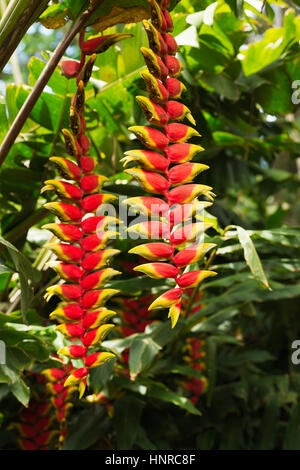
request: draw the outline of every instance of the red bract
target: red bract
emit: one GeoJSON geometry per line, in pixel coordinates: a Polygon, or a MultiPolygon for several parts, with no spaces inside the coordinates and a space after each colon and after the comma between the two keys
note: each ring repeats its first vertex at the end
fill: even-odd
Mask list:
{"type": "Polygon", "coordinates": [[[69,412],[72,407],[71,398],[74,388],[64,386],[66,378],[73,368],[61,362],[56,368],[46,369],[40,374],[30,373],[28,376],[31,386],[37,388],[34,399],[31,399],[27,409],[23,409],[20,414],[20,422],[13,425],[18,431],[19,435],[18,444],[24,450],[48,450],[56,448],[61,449],[67,432],[67,424],[66,419],[69,412]]]}
{"type": "MultiPolygon", "coordinates": [[[[43,190],[53,190],[62,201],[46,203],[45,206],[59,219],[59,223],[46,224],[45,228],[52,231],[62,243],[51,243],[47,245],[55,253],[61,262],[55,263],[54,268],[66,284],[58,284],[48,288],[45,297],[48,301],[53,294],[65,302],[51,314],[51,318],[61,323],[56,328],[73,342],[59,350],[60,354],[73,359],[80,359],[86,366],[66,372],[64,384],[66,389],[61,392],[61,384],[57,384],[51,388],[60,395],[53,398],[53,402],[59,410],[60,416],[64,416],[65,404],[64,399],[67,388],[74,385],[79,387],[80,397],[84,392],[90,367],[95,367],[114,357],[111,353],[100,353],[94,351],[104,337],[115,325],[105,323],[115,313],[107,309],[104,313],[100,309],[117,290],[102,288],[108,280],[119,272],[105,266],[118,251],[106,247],[113,233],[105,230],[110,222],[116,222],[115,217],[93,216],[89,214],[97,211],[99,207],[115,198],[113,195],[99,193],[103,183],[107,180],[105,176],[94,174],[96,163],[95,159],[89,155],[90,142],[85,132],[86,126],[83,114],[85,106],[85,88],[89,80],[96,57],[95,53],[102,52],[117,41],[132,36],[127,34],[114,34],[107,36],[100,36],[84,41],[81,33],[80,44],[82,55],[80,63],[73,61],[62,61],[62,71],[69,77],[77,77],[77,89],[71,100],[70,117],[70,130],[62,129],[67,152],[73,159],[58,157],[50,157],[63,177],[71,182],[55,179],[47,181],[43,190]],[[91,55],[88,61],[84,61],[86,55],[91,55]],[[102,271],[91,272],[102,268],[102,271]]],[[[45,435],[41,440],[46,439],[45,435]]]]}
{"type": "Polygon", "coordinates": [[[148,38],[150,48],[142,47],[141,51],[149,71],[142,74],[150,97],[138,96],[137,100],[141,107],[148,122],[160,129],[147,126],[134,126],[129,128],[149,150],[137,149],[127,151],[123,163],[138,163],[142,168],[131,168],[125,171],[135,178],[147,192],[158,194],[159,205],[153,203],[150,197],[146,196],[129,198],[127,204],[143,214],[158,219],[139,223],[129,228],[128,232],[137,232],[144,238],[164,239],[164,242],[147,243],[135,247],[129,251],[153,262],[141,265],[134,269],[155,278],[174,278],[175,287],[160,297],[158,302],[152,302],[151,308],[169,308],[169,316],[174,327],[179,316],[180,312],[183,289],[195,287],[205,278],[216,273],[206,270],[183,274],[184,269],[190,264],[201,260],[213,244],[196,244],[193,249],[188,250],[189,246],[201,237],[212,225],[204,221],[192,224],[192,218],[211,203],[198,201],[198,197],[203,196],[213,200],[212,187],[192,183],[193,179],[209,167],[198,163],[189,163],[195,154],[204,149],[198,145],[186,143],[192,137],[201,137],[196,129],[178,121],[182,121],[186,118],[195,126],[195,122],[187,106],[176,101],[186,88],[177,77],[183,67],[176,56],[177,44],[172,34],[173,24],[168,8],[169,4],[167,0],[149,0],[152,23],[143,22],[148,38]],[[185,229],[186,221],[190,225],[185,229]]]}

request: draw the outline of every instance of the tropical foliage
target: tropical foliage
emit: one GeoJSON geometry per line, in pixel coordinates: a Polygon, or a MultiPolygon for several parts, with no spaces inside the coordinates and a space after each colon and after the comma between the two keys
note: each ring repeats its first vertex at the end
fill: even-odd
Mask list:
{"type": "MultiPolygon", "coordinates": [[[[147,0],[103,1],[89,18],[84,39],[78,34],[53,72],[6,157],[0,159],[1,262],[0,267],[0,447],[4,449],[26,448],[101,449],[300,449],[299,365],[292,363],[293,342],[300,337],[299,307],[300,287],[299,169],[300,35],[299,2],[179,0],[168,5],[174,25],[172,33],[150,19],[151,11],[147,0]],[[165,181],[175,187],[175,204],[185,183],[201,187],[204,212],[194,223],[206,226],[202,249],[178,252],[170,265],[167,256],[158,262],[156,249],[167,250],[169,237],[145,244],[118,226],[119,235],[108,237],[94,248],[93,230],[86,229],[86,251],[99,250],[115,256],[108,267],[86,281],[86,287],[73,282],[83,265],[66,272],[67,258],[62,256],[61,241],[77,244],[83,229],[65,217],[65,199],[82,199],[73,182],[80,182],[80,189],[93,201],[103,183],[103,194],[114,196],[115,217],[126,225],[126,204],[117,204],[121,197],[142,213],[149,197],[166,195],[165,181]],[[107,308],[96,315],[93,302],[102,308],[102,299],[89,299],[90,316],[80,332],[72,302],[82,296],[74,287],[103,293],[101,275],[105,282],[107,308]],[[174,124],[170,149],[183,144],[177,156],[168,150],[156,159],[157,146],[142,151],[138,136],[146,146],[157,131],[169,139],[162,111],[165,107],[174,124]],[[181,61],[184,70],[167,85],[166,76],[158,76],[163,56],[157,30],[173,50],[170,61],[181,61]],[[96,367],[85,370],[80,358],[73,356],[68,363],[63,353],[75,346],[70,339],[88,334],[83,347],[90,348],[96,367]],[[157,275],[157,263],[181,270],[188,280],[183,292],[174,292],[174,280],[178,273],[157,275]],[[177,140],[179,130],[189,133],[186,119],[177,127],[179,118],[190,118],[196,131],[188,143],[177,140]],[[103,37],[115,35],[123,40],[102,51],[103,37]],[[217,272],[200,283],[191,281],[193,272],[217,272]],[[97,55],[80,62],[82,52],[99,32],[103,32],[87,51],[97,55]],[[50,244],[61,260],[57,275],[50,266],[55,258],[45,244],[50,244]],[[94,70],[84,83],[77,78],[88,62],[94,70]],[[202,147],[189,163],[182,151],[202,147]],[[64,292],[60,278],[72,281],[72,291],[64,292]],[[167,174],[163,163],[167,156],[174,166],[167,174]],[[79,398],[76,374],[85,380],[79,398]],[[55,189],[60,199],[54,199],[52,191],[41,191],[46,181],[46,189],[55,189]],[[160,65],[154,74],[151,65],[154,59],[160,65]],[[62,171],[63,179],[58,179],[54,164],[62,171]],[[47,303],[43,297],[47,291],[52,295],[47,303]],[[102,364],[103,354],[112,359],[102,364]],[[176,306],[181,297],[180,315],[176,306]],[[167,89],[169,101],[162,95],[167,89]],[[160,310],[148,308],[159,304],[160,310]],[[72,306],[60,305],[61,300],[72,306]]],[[[63,0],[36,12],[37,23],[25,22],[11,49],[17,51],[1,72],[0,141],[4,140],[58,44],[88,6],[90,2],[63,0]]],[[[3,14],[0,26],[0,49],[22,12],[19,5],[14,15],[3,14]]],[[[136,213],[130,211],[127,223],[135,224],[136,213]]],[[[158,2],[164,9],[168,2],[158,2]]]]}

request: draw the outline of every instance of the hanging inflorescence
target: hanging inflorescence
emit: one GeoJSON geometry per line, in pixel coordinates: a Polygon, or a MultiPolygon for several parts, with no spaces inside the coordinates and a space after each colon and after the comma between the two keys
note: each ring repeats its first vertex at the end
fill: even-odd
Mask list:
{"type": "Polygon", "coordinates": [[[54,163],[63,179],[53,179],[46,181],[43,190],[54,190],[61,201],[45,203],[45,207],[58,217],[61,222],[48,224],[43,227],[53,232],[60,242],[47,245],[55,253],[59,261],[53,266],[65,283],[49,287],[45,296],[46,300],[55,294],[63,301],[49,317],[60,322],[57,329],[73,342],[57,352],[72,359],[80,359],[83,367],[75,368],[65,381],[65,386],[77,384],[81,397],[85,390],[89,369],[104,363],[115,356],[111,353],[94,350],[114,326],[109,320],[116,312],[104,308],[105,304],[118,290],[104,288],[106,282],[120,272],[106,266],[109,260],[120,251],[106,247],[108,242],[117,233],[107,230],[108,224],[117,220],[112,217],[95,215],[102,205],[116,198],[112,195],[100,193],[101,188],[107,177],[95,173],[96,160],[89,155],[90,140],[85,133],[86,126],[84,117],[85,97],[85,88],[89,81],[97,53],[101,53],[117,41],[131,36],[127,34],[116,34],[91,38],[84,42],[84,31],[80,36],[81,62],[68,60],[62,62],[62,72],[69,78],[77,78],[77,90],[72,98],[70,110],[70,130],[62,129],[67,152],[71,158],[53,156],[49,159],[54,163]]]}
{"type": "Polygon", "coordinates": [[[19,422],[13,424],[12,428],[17,429],[19,436],[17,440],[20,448],[24,450],[47,450],[56,448],[61,449],[63,445],[67,432],[67,417],[72,407],[72,403],[71,399],[74,391],[74,387],[68,386],[64,386],[65,381],[73,367],[65,364],[61,360],[61,365],[55,368],[51,368],[44,370],[41,374],[37,373],[30,373],[30,379],[32,383],[32,397],[29,403],[28,408],[24,408],[19,415],[19,422]]]}
{"type": "Polygon", "coordinates": [[[138,224],[129,229],[139,233],[146,238],[162,239],[165,241],[148,243],[134,247],[129,251],[153,262],[140,265],[134,269],[154,278],[173,278],[177,285],[163,294],[150,305],[150,309],[169,308],[169,316],[174,327],[180,314],[183,291],[198,286],[206,277],[216,275],[214,271],[206,270],[186,271],[188,266],[201,260],[207,252],[216,245],[209,243],[200,243],[199,239],[211,225],[203,220],[193,223],[196,214],[203,213],[203,209],[211,205],[210,201],[199,201],[197,197],[204,196],[213,201],[212,187],[192,183],[193,178],[204,170],[209,169],[207,165],[190,162],[194,155],[204,149],[197,145],[186,143],[191,137],[200,135],[195,129],[179,122],[186,118],[195,126],[195,122],[188,108],[178,100],[186,87],[176,78],[182,69],[180,61],[176,58],[177,44],[171,33],[173,29],[173,23],[168,8],[169,0],[149,0],[152,22],[142,21],[148,36],[150,48],[141,48],[148,70],[142,74],[145,81],[149,97],[138,96],[137,100],[151,126],[134,126],[128,129],[150,150],[133,150],[125,152],[124,165],[134,161],[142,168],[130,168],[125,171],[137,179],[147,192],[157,194],[163,197],[136,197],[127,199],[126,203],[152,219],[138,224]]]}

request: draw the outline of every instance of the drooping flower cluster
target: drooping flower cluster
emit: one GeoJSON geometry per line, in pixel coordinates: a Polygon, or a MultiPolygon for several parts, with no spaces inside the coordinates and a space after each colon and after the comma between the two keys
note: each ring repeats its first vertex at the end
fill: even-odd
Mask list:
{"type": "Polygon", "coordinates": [[[75,387],[71,386],[64,386],[69,374],[75,369],[71,364],[67,365],[62,362],[62,366],[59,368],[52,368],[44,370],[42,373],[46,378],[46,386],[49,398],[53,408],[54,408],[54,414],[56,419],[59,424],[58,447],[62,448],[67,432],[67,417],[73,405],[71,399],[73,392],[74,394],[75,387]]]}
{"type": "Polygon", "coordinates": [[[67,426],[66,421],[68,413],[72,407],[71,396],[74,391],[74,387],[64,387],[64,383],[73,366],[67,366],[61,361],[61,367],[46,369],[40,374],[35,374],[31,373],[32,391],[33,398],[30,401],[28,407],[23,409],[20,414],[20,421],[14,424],[12,428],[16,428],[19,434],[18,443],[21,449],[26,450],[47,450],[55,448],[62,448],[67,432],[67,426]]]}
{"type": "Polygon", "coordinates": [[[95,215],[102,205],[114,199],[115,196],[100,192],[103,183],[108,179],[104,176],[95,174],[96,160],[89,155],[90,142],[85,132],[86,125],[84,117],[85,97],[85,89],[90,78],[97,53],[102,52],[117,41],[131,35],[125,34],[117,34],[106,36],[98,36],[84,41],[84,31],[80,36],[79,43],[82,55],[80,62],[68,60],[62,62],[62,72],[69,78],[77,78],[77,89],[71,101],[70,114],[70,130],[66,129],[62,130],[69,158],[53,156],[50,159],[56,166],[63,179],[53,179],[46,181],[43,190],[54,190],[61,201],[48,203],[44,206],[58,217],[61,222],[44,225],[44,228],[53,232],[61,242],[48,244],[59,260],[54,267],[65,283],[49,287],[45,296],[47,300],[55,294],[63,301],[51,314],[51,318],[57,320],[62,324],[56,328],[73,342],[57,352],[72,359],[80,359],[83,366],[73,370],[65,382],[65,385],[78,385],[81,397],[84,392],[90,368],[100,365],[114,357],[112,353],[92,351],[115,325],[107,321],[116,313],[105,308],[105,304],[118,290],[104,288],[106,282],[120,272],[106,266],[109,260],[120,251],[106,247],[108,242],[116,233],[106,229],[113,217],[95,215]]]}
{"type": "Polygon", "coordinates": [[[206,391],[208,383],[207,379],[202,373],[206,366],[204,361],[205,353],[205,341],[201,339],[193,337],[194,338],[187,338],[186,343],[184,350],[186,352],[186,356],[184,358],[188,365],[198,373],[200,377],[189,376],[183,384],[184,388],[191,394],[190,399],[193,404],[196,404],[200,396],[206,391]]]}
{"type": "MultiPolygon", "coordinates": [[[[119,305],[116,309],[122,319],[122,324],[119,329],[120,329],[121,334],[125,337],[132,335],[136,333],[143,333],[146,327],[154,321],[151,317],[150,319],[151,313],[148,309],[149,303],[153,300],[153,296],[154,295],[150,294],[145,296],[140,297],[137,299],[124,297],[115,299],[119,305]]],[[[129,348],[126,348],[122,353],[122,359],[126,366],[128,365],[129,357],[129,348]]],[[[126,369],[122,372],[129,375],[129,371],[130,370],[126,369]]]]}
{"type": "Polygon", "coordinates": [[[169,0],[149,0],[152,22],[143,21],[148,37],[150,48],[141,48],[142,53],[149,71],[142,73],[150,97],[138,96],[137,100],[151,126],[134,126],[129,128],[148,150],[128,150],[123,160],[125,165],[131,162],[137,163],[140,167],[128,168],[126,172],[136,178],[147,192],[160,195],[162,197],[136,197],[127,199],[126,203],[152,219],[129,228],[145,237],[163,241],[148,243],[134,247],[130,252],[141,256],[151,261],[134,268],[154,278],[171,278],[175,280],[176,287],[167,291],[151,304],[150,309],[169,308],[169,316],[174,327],[180,314],[183,290],[197,286],[205,277],[216,275],[214,271],[204,270],[184,272],[188,265],[200,261],[209,250],[216,245],[209,243],[198,243],[199,237],[212,225],[203,221],[193,222],[194,215],[212,203],[198,200],[197,196],[205,196],[213,200],[212,188],[205,185],[191,183],[194,177],[209,167],[207,165],[190,162],[194,155],[204,148],[187,142],[191,137],[200,135],[195,129],[179,122],[187,118],[192,124],[196,124],[189,109],[178,100],[185,87],[177,78],[182,68],[180,61],[176,58],[177,44],[171,33],[173,29],[172,19],[168,10],[169,0]]]}
{"type": "MultiPolygon", "coordinates": [[[[185,354],[183,357],[184,361],[193,369],[197,372],[197,377],[193,376],[187,376],[185,381],[182,384],[185,389],[191,394],[190,399],[193,404],[196,404],[200,396],[207,390],[208,380],[204,373],[206,366],[204,359],[206,355],[205,348],[205,339],[201,336],[199,337],[187,337],[183,350],[185,354]]],[[[197,313],[203,308],[203,304],[201,303],[202,295],[201,289],[196,295],[192,306],[190,310],[187,314],[187,317],[197,313]]],[[[191,288],[185,291],[186,295],[182,301],[183,310],[187,310],[189,307],[190,299],[193,293],[191,288]]]]}

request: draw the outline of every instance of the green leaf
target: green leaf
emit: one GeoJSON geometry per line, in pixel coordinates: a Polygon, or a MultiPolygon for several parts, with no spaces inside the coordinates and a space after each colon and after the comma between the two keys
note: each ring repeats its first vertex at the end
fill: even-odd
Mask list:
{"type": "Polygon", "coordinates": [[[189,412],[189,413],[201,416],[201,412],[194,406],[188,398],[180,396],[176,393],[168,389],[165,385],[156,382],[150,381],[148,389],[147,396],[171,403],[189,412]]]}
{"type": "Polygon", "coordinates": [[[22,403],[23,406],[27,407],[30,397],[30,389],[23,380],[22,378],[18,377],[17,376],[15,383],[13,383],[10,387],[11,391],[18,401],[22,403]]]}
{"type": "Polygon", "coordinates": [[[246,76],[255,73],[271,64],[280,58],[284,51],[296,41],[299,40],[299,35],[300,31],[297,31],[294,17],[294,13],[291,9],[285,12],[283,27],[267,29],[264,39],[253,44],[249,45],[248,49],[241,52],[243,56],[242,64],[244,72],[246,76]]]}
{"type": "Polygon", "coordinates": [[[138,427],[143,409],[145,405],[144,401],[132,395],[124,395],[115,402],[113,423],[117,436],[117,450],[131,450],[137,437],[138,427]]]}
{"type": "MultiPolygon", "coordinates": [[[[44,127],[52,131],[56,129],[58,124],[63,103],[63,98],[60,96],[45,92],[43,92],[34,107],[30,114],[30,118],[35,122],[44,127]]],[[[15,97],[18,108],[20,109],[29,95],[33,88],[30,88],[22,86],[18,87],[16,97],[15,97]]],[[[69,114],[68,110],[70,106],[70,100],[68,97],[67,101],[62,118],[61,127],[68,127],[69,123],[69,114]]]]}
{"type": "Polygon", "coordinates": [[[161,348],[158,344],[154,342],[152,338],[137,338],[132,341],[130,349],[129,358],[129,367],[131,374],[137,375],[151,362],[161,348]]]}
{"type": "Polygon", "coordinates": [[[239,240],[243,248],[244,252],[244,256],[247,263],[251,271],[255,278],[267,288],[271,290],[260,260],[253,243],[248,233],[245,229],[241,227],[237,227],[237,232],[239,240]]]}
{"type": "Polygon", "coordinates": [[[29,283],[29,280],[37,280],[37,271],[32,267],[30,263],[25,256],[10,243],[2,237],[0,237],[0,245],[2,245],[7,249],[14,264],[15,269],[19,276],[22,295],[21,296],[21,309],[23,317],[25,320],[26,310],[28,307],[33,296],[33,292],[32,288],[29,283]]]}

